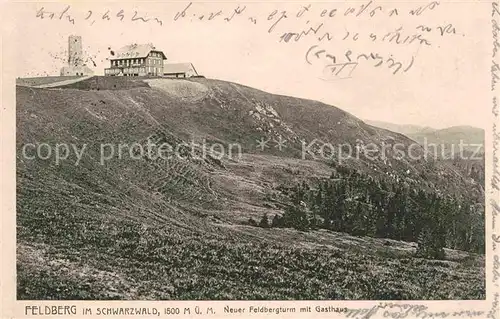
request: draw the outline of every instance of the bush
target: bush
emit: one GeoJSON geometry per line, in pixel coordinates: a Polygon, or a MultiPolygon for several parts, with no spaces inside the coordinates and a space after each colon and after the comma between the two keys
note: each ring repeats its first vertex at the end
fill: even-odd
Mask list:
{"type": "Polygon", "coordinates": [[[279,228],[284,227],[284,221],[283,217],[277,214],[276,214],[273,219],[271,225],[271,227],[275,227],[279,228]]]}
{"type": "Polygon", "coordinates": [[[268,213],[264,213],[264,214],[261,219],[259,223],[259,227],[265,228],[269,228],[270,227],[269,220],[267,214],[268,213]]]}
{"type": "Polygon", "coordinates": [[[249,224],[247,225],[254,226],[256,227],[257,226],[257,222],[252,218],[249,218],[247,223],[249,224]]]}

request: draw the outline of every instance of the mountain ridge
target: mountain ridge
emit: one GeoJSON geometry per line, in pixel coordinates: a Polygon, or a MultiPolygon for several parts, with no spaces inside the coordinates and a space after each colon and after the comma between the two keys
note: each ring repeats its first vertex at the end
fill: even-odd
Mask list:
{"type": "Polygon", "coordinates": [[[387,122],[366,120],[365,123],[403,134],[419,142],[423,142],[424,138],[428,139],[430,142],[437,143],[439,142],[448,144],[457,142],[457,138],[461,138],[466,140],[466,142],[475,143],[484,143],[484,136],[485,132],[484,129],[469,125],[456,125],[439,129],[429,127],[410,124],[396,124],[387,122]]]}

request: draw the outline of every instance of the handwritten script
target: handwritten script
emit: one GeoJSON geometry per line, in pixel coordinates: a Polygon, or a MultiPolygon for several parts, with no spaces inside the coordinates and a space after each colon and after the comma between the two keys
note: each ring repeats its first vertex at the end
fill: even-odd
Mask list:
{"type": "MultiPolygon", "coordinates": [[[[439,23],[428,23],[436,20],[425,18],[430,14],[446,14],[448,4],[442,4],[438,1],[414,4],[410,2],[403,5],[399,2],[389,3],[371,0],[359,3],[342,2],[304,4],[290,3],[281,3],[276,5],[280,9],[261,10],[258,3],[233,5],[229,4],[221,5],[220,9],[208,9],[200,3],[177,3],[167,9],[150,12],[141,12],[135,9],[90,9],[74,8],[68,4],[40,5],[33,14],[37,19],[47,21],[55,20],[76,25],[96,26],[108,23],[139,23],[161,28],[170,28],[177,23],[219,24],[245,23],[261,30],[264,35],[272,37],[281,45],[291,45],[304,42],[305,59],[301,62],[313,66],[319,66],[319,77],[327,81],[338,79],[349,79],[361,69],[370,67],[394,76],[400,76],[412,71],[419,65],[418,54],[421,49],[439,50],[441,41],[451,41],[455,38],[464,37],[465,33],[450,21],[439,23]],[[360,23],[367,27],[359,27],[360,23]],[[397,54],[392,51],[397,48],[397,54]]],[[[498,24],[495,25],[494,33],[498,30],[498,24]]]]}
{"type": "Polygon", "coordinates": [[[441,312],[434,312],[429,310],[427,306],[416,304],[410,304],[386,302],[381,302],[381,303],[370,308],[358,309],[348,309],[348,311],[342,314],[347,318],[357,319],[384,318],[393,318],[397,319],[402,318],[421,318],[421,319],[462,317],[465,318],[485,318],[485,311],[464,311],[460,310],[441,312]]]}
{"type": "Polygon", "coordinates": [[[499,116],[498,98],[499,92],[497,85],[500,70],[499,65],[500,57],[498,53],[500,46],[500,42],[498,38],[500,15],[500,6],[497,1],[493,1],[491,5],[492,38],[493,42],[492,47],[491,78],[492,108],[493,126],[492,130],[493,138],[492,152],[493,158],[493,169],[491,183],[491,198],[490,202],[492,226],[492,232],[493,274],[493,283],[495,290],[493,301],[492,308],[488,314],[488,318],[496,319],[499,318],[499,302],[500,296],[498,292],[499,288],[500,272],[500,257],[498,249],[498,244],[500,244],[500,233],[498,232],[497,217],[500,212],[500,208],[498,200],[500,192],[499,184],[500,178],[499,158],[498,149],[500,142],[500,131],[498,130],[499,116]]]}

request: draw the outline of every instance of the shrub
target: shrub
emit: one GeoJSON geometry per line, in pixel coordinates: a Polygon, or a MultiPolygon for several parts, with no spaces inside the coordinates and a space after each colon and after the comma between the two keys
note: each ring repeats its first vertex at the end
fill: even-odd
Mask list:
{"type": "Polygon", "coordinates": [[[265,228],[269,228],[270,227],[269,220],[267,214],[268,213],[264,213],[259,223],[259,227],[265,228]]]}
{"type": "Polygon", "coordinates": [[[284,221],[283,217],[277,214],[273,217],[273,219],[271,225],[271,227],[278,227],[276,228],[284,227],[284,221]]]}
{"type": "Polygon", "coordinates": [[[247,225],[254,226],[256,227],[257,226],[257,222],[252,218],[249,218],[247,223],[249,224],[247,225]]]}

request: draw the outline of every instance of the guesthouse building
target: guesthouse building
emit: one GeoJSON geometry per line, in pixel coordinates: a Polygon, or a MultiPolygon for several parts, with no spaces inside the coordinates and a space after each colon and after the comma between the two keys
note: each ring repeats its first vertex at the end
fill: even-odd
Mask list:
{"type": "Polygon", "coordinates": [[[115,52],[111,51],[110,63],[110,67],[105,69],[105,76],[162,76],[164,72],[164,62],[167,58],[163,52],[157,49],[151,44],[132,44],[126,46],[115,52]]]}

